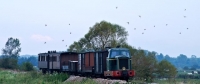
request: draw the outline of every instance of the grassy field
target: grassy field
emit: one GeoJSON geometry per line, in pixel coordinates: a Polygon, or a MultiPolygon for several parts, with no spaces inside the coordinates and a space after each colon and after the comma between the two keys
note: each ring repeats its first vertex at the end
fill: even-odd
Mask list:
{"type": "Polygon", "coordinates": [[[10,70],[4,70],[0,69],[0,84],[95,84],[95,82],[94,81],[90,79],[86,79],[80,82],[65,82],[65,81],[69,76],[65,73],[59,73],[61,74],[56,73],[52,74],[46,74],[44,75],[40,72],[33,71],[31,72],[21,72],[10,70]]]}
{"type": "MultiPolygon", "coordinates": [[[[51,74],[47,74],[43,75],[42,73],[34,71],[30,72],[20,72],[8,70],[4,70],[0,69],[0,84],[95,84],[97,83],[92,80],[93,79],[89,79],[89,78],[84,80],[80,82],[64,82],[69,76],[67,74],[63,73],[58,74],[58,73],[51,74]]],[[[162,84],[200,84],[200,80],[194,79],[176,79],[175,81],[163,80],[155,80],[155,83],[162,84]],[[185,82],[187,83],[184,83],[185,82]]],[[[133,82],[137,84],[140,84],[145,82],[143,81],[137,81],[133,80],[132,82],[133,82]]]]}
{"type": "Polygon", "coordinates": [[[10,71],[0,70],[0,84],[60,84],[69,77],[67,76],[69,75],[64,74],[60,73],[62,74],[56,74],[58,73],[52,74],[48,74],[44,75],[35,71],[29,72],[24,72],[10,71]]]}

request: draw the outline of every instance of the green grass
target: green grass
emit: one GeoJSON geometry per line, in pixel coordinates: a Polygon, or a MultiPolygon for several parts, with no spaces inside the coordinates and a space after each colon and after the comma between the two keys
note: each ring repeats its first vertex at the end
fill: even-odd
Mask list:
{"type": "Polygon", "coordinates": [[[12,72],[9,70],[10,71],[5,70],[1,70],[0,68],[0,84],[97,84],[96,82],[91,79],[88,78],[83,80],[80,82],[65,82],[69,76],[65,73],[62,73],[58,74],[60,73],[48,74],[44,74],[44,76],[41,72],[31,71],[33,72],[19,73],[21,72],[16,73],[12,72]]]}
{"type": "Polygon", "coordinates": [[[30,72],[22,73],[15,73],[3,70],[0,70],[0,84],[60,84],[68,78],[68,75],[63,73],[46,74],[44,76],[42,73],[34,71],[30,72]]]}
{"type": "MultiPolygon", "coordinates": [[[[18,72],[16,73],[6,70],[1,70],[0,68],[0,84],[98,84],[95,81],[89,78],[83,79],[82,81],[78,82],[64,82],[69,77],[66,73],[62,73],[46,74],[44,75],[40,72],[33,71],[31,72],[22,73],[18,72]]],[[[179,84],[185,82],[187,82],[184,84],[200,84],[200,80],[198,79],[176,79],[175,81],[163,80],[155,80],[155,83],[162,84],[179,84]]],[[[132,80],[131,82],[134,84],[139,84],[144,83],[144,81],[138,80],[132,80]]]]}

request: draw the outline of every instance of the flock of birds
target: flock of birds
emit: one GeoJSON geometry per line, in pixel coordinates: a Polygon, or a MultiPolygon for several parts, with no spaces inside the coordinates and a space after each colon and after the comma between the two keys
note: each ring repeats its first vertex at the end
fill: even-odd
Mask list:
{"type": "MultiPolygon", "coordinates": [[[[45,45],[47,42],[44,42],[45,45]]],[[[47,24],[44,25],[47,26],[47,24]]],[[[64,40],[61,41],[64,42],[64,40]]],[[[69,25],[70,25],[70,24],[69,23],[69,25]]],[[[71,35],[71,32],[70,33],[71,35]]],[[[66,46],[67,48],[67,45],[66,46]]]]}
{"type": "MultiPolygon", "coordinates": [[[[141,18],[141,15],[139,15],[139,18],[141,18]]],[[[182,16],[185,18],[186,18],[186,16],[182,16]]],[[[129,24],[129,22],[126,23],[129,24]]],[[[168,24],[165,25],[168,26],[168,24]]],[[[136,30],[136,28],[133,29],[136,30]]],[[[144,34],[144,32],[141,33],[144,34]]],[[[181,34],[181,33],[182,32],[178,33],[181,34]]],[[[117,6],[116,9],[118,8],[117,6]]],[[[187,30],[189,29],[188,27],[187,30]]],[[[146,30],[145,28],[144,30],[146,30]]],[[[186,9],[185,10],[186,12],[186,9]]],[[[155,25],[154,26],[155,28],[155,25]]]]}
{"type": "MultiPolygon", "coordinates": [[[[142,18],[141,15],[138,15],[139,18],[142,18]]],[[[185,18],[186,18],[186,16],[182,16],[185,18]]],[[[115,8],[118,9],[118,7],[115,8]]],[[[186,11],[186,9],[183,10],[186,11]]],[[[126,23],[129,24],[129,22],[126,23]]],[[[47,26],[47,24],[44,25],[47,26]]],[[[168,26],[168,24],[165,25],[168,26]]],[[[136,30],[136,28],[133,29],[136,30]]],[[[141,33],[144,34],[144,32],[141,33]]],[[[181,34],[181,33],[182,32],[178,33],[181,34]]],[[[64,42],[64,40],[61,41],[64,42]]],[[[46,42],[43,43],[46,44],[46,42]]],[[[188,27],[187,30],[189,29],[188,27]]],[[[144,30],[146,30],[145,28],[144,30]]],[[[69,25],[70,25],[70,24],[69,23],[69,25]]],[[[155,25],[154,26],[155,28],[155,25]]],[[[71,32],[70,33],[71,35],[71,32]]],[[[66,46],[67,48],[67,45],[66,46]]]]}

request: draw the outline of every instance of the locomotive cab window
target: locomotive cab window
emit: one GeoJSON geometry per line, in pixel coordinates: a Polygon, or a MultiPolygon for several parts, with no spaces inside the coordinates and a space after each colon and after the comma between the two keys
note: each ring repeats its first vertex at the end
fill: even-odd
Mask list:
{"type": "Polygon", "coordinates": [[[119,56],[122,57],[129,57],[130,59],[130,52],[127,50],[111,50],[110,53],[110,58],[114,58],[118,56],[119,58],[119,56]]]}

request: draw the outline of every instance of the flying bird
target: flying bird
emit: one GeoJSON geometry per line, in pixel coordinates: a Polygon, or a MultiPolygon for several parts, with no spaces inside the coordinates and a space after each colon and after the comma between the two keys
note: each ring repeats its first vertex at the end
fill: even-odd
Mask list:
{"type": "Polygon", "coordinates": [[[155,28],[155,25],[154,26],[155,28]]]}
{"type": "Polygon", "coordinates": [[[145,28],[144,30],[146,30],[145,28]]]}
{"type": "Polygon", "coordinates": [[[168,25],[167,23],[166,26],[168,25]]]}
{"type": "Polygon", "coordinates": [[[141,18],[140,14],[139,17],[141,18]]]}
{"type": "Polygon", "coordinates": [[[64,41],[63,39],[62,41],[64,41]]]}
{"type": "Polygon", "coordinates": [[[186,18],[186,16],[183,17],[186,18]]]}
{"type": "Polygon", "coordinates": [[[187,29],[189,29],[188,27],[187,29]]]}
{"type": "Polygon", "coordinates": [[[70,33],[71,35],[71,32],[70,33]]]}
{"type": "Polygon", "coordinates": [[[69,23],[69,25],[70,25],[70,24],[69,23]]]}
{"type": "Polygon", "coordinates": [[[126,23],[129,24],[129,22],[126,23]]]}
{"type": "Polygon", "coordinates": [[[117,6],[116,9],[118,8],[117,6]]]}
{"type": "Polygon", "coordinates": [[[43,43],[46,44],[46,42],[43,43]]]}
{"type": "Polygon", "coordinates": [[[186,12],[186,9],[185,10],[186,12]]]}
{"type": "Polygon", "coordinates": [[[181,33],[182,32],[178,33],[181,34],[181,33]]]}
{"type": "Polygon", "coordinates": [[[136,28],[133,29],[136,30],[136,28]]]}
{"type": "Polygon", "coordinates": [[[142,34],[144,34],[143,32],[142,34]]]}
{"type": "Polygon", "coordinates": [[[44,25],[47,26],[47,24],[44,25]]]}

